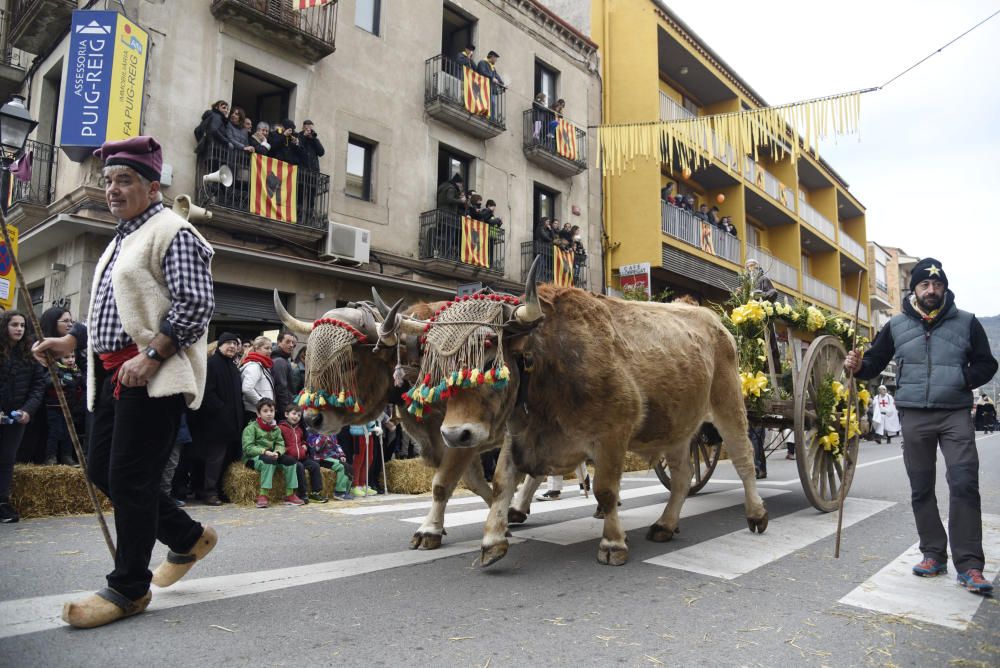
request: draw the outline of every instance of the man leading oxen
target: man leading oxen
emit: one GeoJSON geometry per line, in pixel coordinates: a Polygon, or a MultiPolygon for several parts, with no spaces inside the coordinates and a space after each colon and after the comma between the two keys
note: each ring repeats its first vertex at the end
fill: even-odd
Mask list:
{"type": "Polygon", "coordinates": [[[595,462],[594,492],[606,519],[597,557],[602,564],[620,565],[627,561],[628,550],[617,510],[620,481],[627,449],[653,460],[666,456],[675,486],[661,518],[648,529],[647,538],[659,542],[670,540],[677,530],[680,511],[691,481],[689,442],[708,414],[721,434],[745,489],[745,506],[750,530],[764,532],[769,518],[756,487],[734,339],[710,310],[684,305],[630,302],[593,295],[577,289],[534,284],[537,261],[528,278],[526,302],[509,311],[509,319],[472,300],[473,308],[450,307],[422,327],[404,320],[399,323],[405,332],[425,331],[420,384],[409,393],[414,400],[433,404],[441,394],[447,400],[441,431],[450,447],[475,449],[501,424],[507,424],[509,439],[502,450],[494,480],[494,495],[483,539],[481,563],[488,566],[506,555],[508,514],[518,472],[536,476],[567,471],[586,458],[595,462]]]}

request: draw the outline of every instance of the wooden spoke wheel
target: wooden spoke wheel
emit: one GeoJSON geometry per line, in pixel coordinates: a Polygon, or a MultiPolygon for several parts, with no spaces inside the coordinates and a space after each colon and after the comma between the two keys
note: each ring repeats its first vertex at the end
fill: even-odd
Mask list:
{"type": "MultiPolygon", "coordinates": [[[[690,446],[690,459],[692,467],[692,479],[691,486],[688,492],[689,496],[696,494],[707,484],[717,465],[721,450],[721,444],[711,445],[702,428],[692,439],[690,446]]],[[[671,489],[671,481],[666,459],[661,459],[654,467],[657,476],[663,485],[669,490],[671,489]]]]}
{"type": "Polygon", "coordinates": [[[800,372],[796,378],[794,390],[794,424],[797,466],[804,492],[812,505],[820,511],[831,512],[838,509],[842,485],[845,498],[853,478],[853,467],[845,472],[848,456],[856,463],[859,443],[858,437],[853,437],[846,445],[846,454],[838,458],[825,450],[819,442],[818,423],[815,408],[819,389],[827,378],[842,379],[846,351],[840,340],[831,335],[823,335],[813,341],[806,352],[800,372]]]}

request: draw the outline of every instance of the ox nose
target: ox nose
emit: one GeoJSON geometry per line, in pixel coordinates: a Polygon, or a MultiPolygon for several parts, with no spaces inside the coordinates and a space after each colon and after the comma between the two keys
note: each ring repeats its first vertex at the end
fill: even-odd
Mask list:
{"type": "Polygon", "coordinates": [[[441,432],[447,446],[454,448],[466,448],[478,446],[482,442],[484,435],[483,430],[480,426],[472,424],[464,424],[455,426],[442,426],[441,432]]]}
{"type": "Polygon", "coordinates": [[[310,429],[317,430],[323,425],[323,414],[319,411],[315,411],[304,416],[303,420],[310,429]]]}

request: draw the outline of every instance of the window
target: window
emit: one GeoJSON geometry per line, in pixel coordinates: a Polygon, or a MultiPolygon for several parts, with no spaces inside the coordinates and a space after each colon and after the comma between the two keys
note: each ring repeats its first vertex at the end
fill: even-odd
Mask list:
{"type": "Polygon", "coordinates": [[[550,219],[558,218],[558,193],[548,189],[535,183],[534,190],[534,201],[533,222],[536,228],[541,218],[546,217],[550,219]]]}
{"type": "Polygon", "coordinates": [[[357,0],[356,4],[355,21],[355,25],[375,35],[379,35],[380,15],[380,0],[357,0]]]}
{"type": "Polygon", "coordinates": [[[546,95],[547,104],[550,106],[558,99],[557,92],[558,72],[546,66],[538,61],[535,62],[535,94],[542,93],[546,95]]]}
{"type": "Polygon", "coordinates": [[[272,126],[289,117],[290,99],[294,84],[269,75],[248,65],[237,63],[233,77],[233,90],[230,108],[241,107],[254,125],[263,120],[272,126]]]}
{"type": "Polygon", "coordinates": [[[760,232],[754,225],[747,224],[746,228],[747,240],[747,245],[760,248],[760,232]]]}
{"type": "Polygon", "coordinates": [[[451,179],[456,173],[462,176],[466,190],[474,189],[472,163],[474,159],[470,157],[442,144],[439,148],[437,183],[440,184],[451,179]]]}
{"type": "Polygon", "coordinates": [[[348,196],[368,201],[372,200],[372,158],[374,151],[374,145],[354,137],[350,137],[348,143],[345,192],[348,196]]]}
{"type": "Polygon", "coordinates": [[[474,44],[474,32],[477,19],[460,8],[449,3],[445,3],[443,9],[441,54],[448,58],[455,59],[467,45],[474,44]]]}
{"type": "Polygon", "coordinates": [[[888,290],[886,265],[882,263],[876,262],[875,271],[875,280],[877,289],[887,293],[888,290]]]}

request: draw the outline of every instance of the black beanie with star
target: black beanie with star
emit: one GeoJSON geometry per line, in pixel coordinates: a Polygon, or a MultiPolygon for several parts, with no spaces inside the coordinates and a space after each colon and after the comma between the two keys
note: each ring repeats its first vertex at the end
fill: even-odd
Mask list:
{"type": "Polygon", "coordinates": [[[940,280],[947,289],[948,285],[948,280],[942,266],[941,262],[933,258],[929,257],[921,260],[915,265],[911,273],[909,288],[911,292],[915,289],[916,285],[925,280],[934,279],[940,280]]]}

